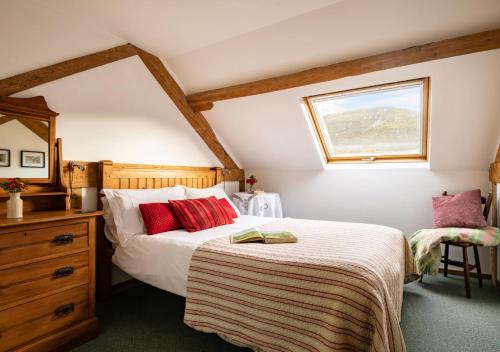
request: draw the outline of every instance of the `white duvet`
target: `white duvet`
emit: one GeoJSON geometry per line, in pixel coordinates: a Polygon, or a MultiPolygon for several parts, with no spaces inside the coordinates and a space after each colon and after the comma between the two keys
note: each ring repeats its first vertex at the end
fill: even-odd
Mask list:
{"type": "Polygon", "coordinates": [[[182,230],[173,231],[152,235],[142,234],[134,236],[128,240],[126,247],[118,246],[113,257],[113,263],[133,277],[139,280],[159,288],[185,297],[189,267],[192,255],[197,247],[206,242],[213,239],[226,236],[274,221],[277,219],[242,215],[234,219],[235,223],[192,233],[182,230]]]}

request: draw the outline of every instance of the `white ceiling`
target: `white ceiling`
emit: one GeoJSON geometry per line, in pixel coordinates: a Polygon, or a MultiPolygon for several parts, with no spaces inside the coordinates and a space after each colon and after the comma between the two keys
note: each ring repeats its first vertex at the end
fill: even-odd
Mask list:
{"type": "Polygon", "coordinates": [[[170,65],[184,85],[189,93],[226,86],[298,71],[354,58],[367,56],[416,45],[500,27],[500,0],[347,0],[239,36],[189,53],[168,59],[170,65]]]}
{"type": "Polygon", "coordinates": [[[38,1],[55,10],[86,22],[89,26],[96,26],[102,30],[153,52],[164,59],[185,53],[214,44],[305,13],[341,1],[340,0],[179,0],[40,0],[38,1]]]}
{"type": "Polygon", "coordinates": [[[427,42],[500,27],[500,0],[494,0],[328,0],[21,0],[0,0],[0,40],[4,50],[9,47],[9,54],[0,56],[0,78],[24,71],[129,42],[152,52],[163,59],[188,93],[254,80],[427,42]]]}
{"type": "Polygon", "coordinates": [[[432,171],[445,170],[487,170],[500,141],[500,100],[497,95],[500,90],[500,49],[401,67],[337,80],[270,93],[217,102],[212,110],[205,112],[208,121],[230,152],[246,170],[289,170],[293,169],[322,170],[323,164],[314,132],[310,127],[310,118],[302,109],[303,97],[312,95],[345,90],[424,77],[431,77],[430,133],[430,166],[432,171]]]}
{"type": "MultiPolygon", "coordinates": [[[[492,0],[238,0],[0,0],[0,41],[2,48],[0,59],[0,78],[130,42],[160,56],[188,93],[258,79],[441,39],[500,27],[500,0],[492,0]]],[[[436,69],[429,63],[275,93],[216,103],[215,108],[205,114],[230,153],[244,168],[322,168],[321,161],[300,106],[301,97],[321,92],[400,80],[427,75],[442,76],[442,80],[433,80],[433,89],[437,92],[441,82],[454,81],[447,74],[448,64],[443,60],[436,69]]],[[[494,104],[492,97],[485,99],[485,92],[498,92],[496,65],[478,53],[491,66],[477,67],[482,61],[459,61],[449,75],[464,72],[468,83],[449,88],[476,87],[472,90],[455,91],[454,101],[464,101],[473,95],[482,111],[448,110],[443,106],[451,106],[447,100],[436,100],[433,107],[443,105],[442,110],[434,110],[432,132],[437,141],[431,158],[439,168],[485,168],[499,136],[492,135],[500,107],[494,104]],[[462,123],[453,123],[458,133],[448,133],[446,115],[461,113],[462,123]],[[446,153],[458,149],[463,158],[449,160],[446,153]],[[473,148],[459,142],[466,139],[472,143],[484,143],[473,148]],[[472,118],[480,115],[481,129],[477,129],[472,118]],[[472,139],[464,135],[470,130],[476,134],[472,139]]],[[[138,100],[150,94],[146,90],[138,100]]],[[[498,64],[498,51],[493,57],[498,64]]],[[[137,74],[147,74],[145,70],[137,74]]]]}

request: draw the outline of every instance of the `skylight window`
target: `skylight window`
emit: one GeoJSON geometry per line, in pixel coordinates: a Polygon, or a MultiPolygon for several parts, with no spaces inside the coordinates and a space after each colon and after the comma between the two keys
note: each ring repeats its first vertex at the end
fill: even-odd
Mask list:
{"type": "Polygon", "coordinates": [[[305,98],[309,110],[326,158],[328,162],[370,161],[427,160],[428,110],[429,77],[415,80],[382,85],[314,96],[305,98]]]}

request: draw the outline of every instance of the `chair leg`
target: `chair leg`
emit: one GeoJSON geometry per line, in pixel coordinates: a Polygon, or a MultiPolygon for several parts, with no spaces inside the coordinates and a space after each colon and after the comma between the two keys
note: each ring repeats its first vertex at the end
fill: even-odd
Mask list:
{"type": "Polygon", "coordinates": [[[478,278],[479,287],[482,288],[483,286],[482,279],[482,275],[480,262],[477,245],[473,245],[474,255],[475,262],[478,278]]]}
{"type": "Polygon", "coordinates": [[[470,285],[470,278],[469,267],[467,250],[468,246],[464,246],[462,247],[463,251],[463,259],[465,284],[466,292],[466,296],[467,298],[471,298],[470,285]]]}
{"type": "Polygon", "coordinates": [[[445,247],[444,262],[444,277],[447,277],[448,273],[448,269],[449,251],[449,244],[447,243],[445,243],[445,247]]]}

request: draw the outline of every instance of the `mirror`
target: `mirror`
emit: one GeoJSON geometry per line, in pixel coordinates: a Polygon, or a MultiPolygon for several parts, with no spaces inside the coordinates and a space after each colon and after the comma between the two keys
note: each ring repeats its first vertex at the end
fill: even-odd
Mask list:
{"type": "Polygon", "coordinates": [[[55,118],[57,114],[49,109],[43,97],[28,98],[26,99],[20,98],[0,97],[0,179],[19,177],[33,183],[54,183],[54,144],[55,118]]]}
{"type": "Polygon", "coordinates": [[[15,177],[28,178],[49,178],[49,140],[50,130],[48,121],[41,121],[24,117],[18,117],[6,115],[0,115],[0,167],[3,167],[0,171],[1,176],[5,178],[15,177]]]}

